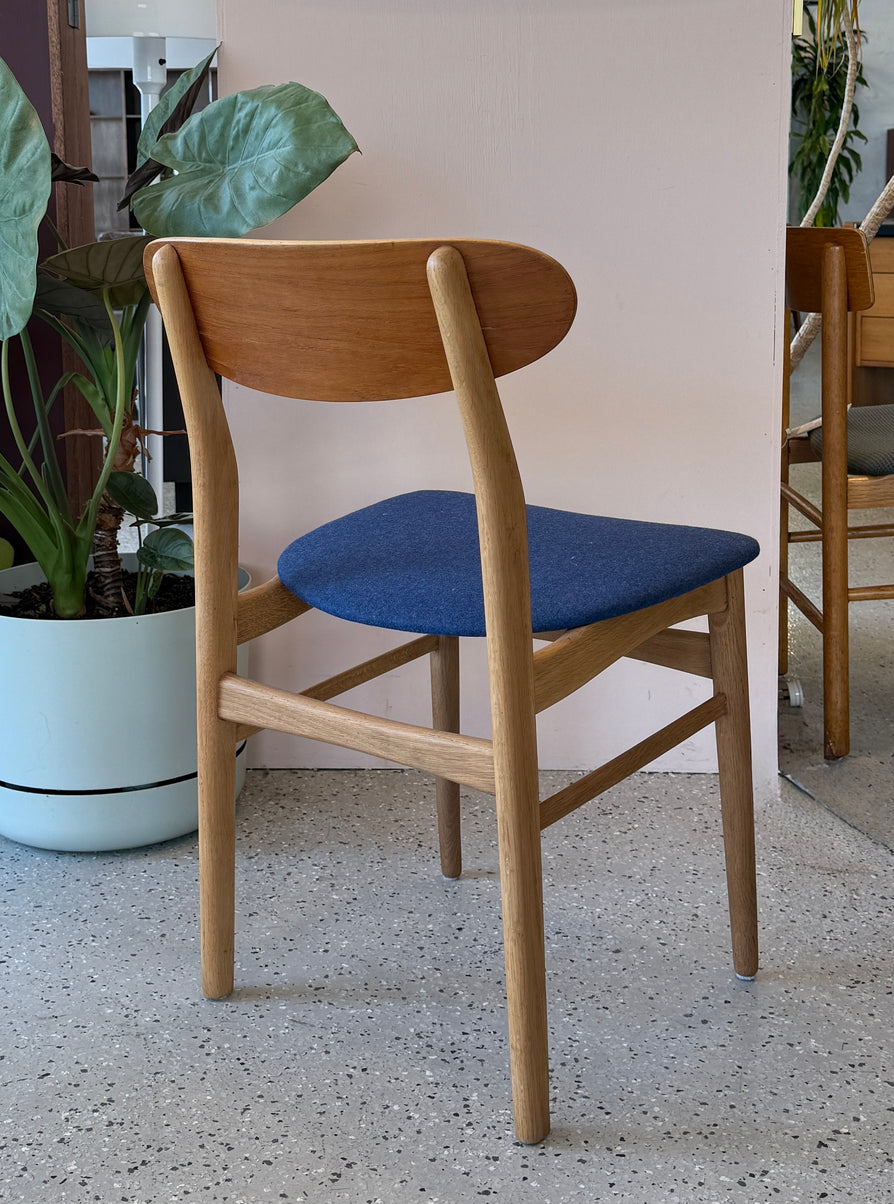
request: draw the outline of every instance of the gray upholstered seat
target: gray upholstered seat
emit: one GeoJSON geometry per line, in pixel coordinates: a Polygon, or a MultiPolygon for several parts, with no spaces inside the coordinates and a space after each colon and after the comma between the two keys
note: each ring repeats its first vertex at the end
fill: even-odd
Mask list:
{"type": "MultiPolygon", "coordinates": [[[[894,473],[894,404],[854,406],[847,413],[847,465],[849,473],[870,476],[882,476],[894,473]]],[[[810,444],[817,455],[822,455],[822,426],[809,433],[810,444]]]]}

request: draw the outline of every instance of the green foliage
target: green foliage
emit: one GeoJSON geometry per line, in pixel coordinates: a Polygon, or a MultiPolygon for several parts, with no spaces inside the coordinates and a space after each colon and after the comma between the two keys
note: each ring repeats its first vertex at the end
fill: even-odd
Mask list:
{"type": "Polygon", "coordinates": [[[162,165],[150,156],[158,140],[165,134],[179,129],[191,114],[210,70],[211,62],[217,49],[193,68],[183,73],[160,99],[159,103],[152,109],[143,125],[137,145],[137,167],[126,183],[125,191],[118,205],[119,211],[129,206],[135,193],[151,183],[163,170],[162,165]]]}
{"type": "MultiPolygon", "coordinates": [[[[816,8],[815,36],[821,64],[824,70],[830,59],[837,53],[841,40],[841,34],[845,21],[849,19],[856,34],[860,35],[859,18],[859,0],[808,0],[809,5],[816,8]]],[[[813,20],[813,13],[808,12],[808,21],[813,20]]]]}
{"type": "Polygon", "coordinates": [[[97,354],[104,367],[110,367],[102,417],[110,449],[93,492],[81,516],[72,514],[59,464],[55,438],[50,428],[49,415],[57,395],[70,380],[98,395],[96,383],[78,374],[65,373],[48,396],[44,395],[27,328],[22,329],[18,337],[26,369],[41,456],[37,463],[19,424],[10,384],[9,361],[12,338],[2,340],[2,391],[8,425],[21,460],[17,467],[0,455],[0,510],[27,544],[51,585],[56,613],[61,617],[77,617],[84,612],[87,568],[102,497],[112,466],[112,450],[118,448],[128,402],[123,366],[127,360],[120,326],[104,289],[102,301],[112,333],[112,347],[103,346],[91,329],[80,330],[78,337],[97,354]]]}
{"type": "Polygon", "coordinates": [[[38,227],[45,213],[51,187],[51,168],[50,149],[35,110],[25,96],[8,66],[0,59],[0,111],[3,115],[3,133],[0,142],[0,277],[0,338],[7,339],[19,333],[30,319],[36,279],[38,227]]]}
{"type": "Polygon", "coordinates": [[[139,570],[134,608],[134,614],[139,615],[144,613],[149,603],[155,596],[166,574],[191,571],[194,565],[193,543],[191,538],[183,531],[170,527],[164,527],[151,532],[141,543],[138,553],[139,570]]]}
{"type": "Polygon", "coordinates": [[[192,540],[186,533],[174,527],[167,526],[156,529],[147,536],[139,549],[138,556],[139,563],[148,569],[162,572],[169,571],[184,571],[193,567],[194,561],[192,540]]]}
{"type": "Polygon", "coordinates": [[[158,502],[154,488],[147,479],[133,472],[113,471],[110,475],[107,485],[107,491],[114,501],[126,512],[132,514],[137,520],[150,520],[157,510],[158,502]]]}
{"type": "MultiPolygon", "coordinates": [[[[792,57],[792,152],[788,171],[798,184],[798,221],[805,214],[818,190],[838,127],[844,102],[847,73],[847,50],[840,35],[828,34],[821,48],[817,44],[817,24],[812,12],[806,8],[808,36],[794,39],[792,57]]],[[[854,144],[867,141],[859,128],[859,107],[854,103],[851,122],[835,167],[827,194],[815,220],[817,226],[840,225],[839,205],[848,201],[853,180],[862,168],[862,159],[854,144]]],[[[860,67],[857,76],[857,87],[867,86],[860,67]]]]}
{"type": "Polygon", "coordinates": [[[0,570],[6,569],[12,566],[14,561],[14,550],[11,544],[6,539],[0,538],[0,570]]]}
{"type": "Polygon", "coordinates": [[[150,300],[142,265],[143,250],[153,235],[220,236],[242,234],[290,210],[358,147],[323,97],[296,83],[260,88],[218,100],[190,118],[213,54],[182,76],[152,112],[139,144],[140,165],[128,182],[125,198],[150,236],[125,235],[57,253],[38,266],[38,226],[45,217],[52,179],[82,184],[95,176],[53,158],[38,117],[7,65],[0,59],[0,371],[6,419],[19,456],[16,465],[0,456],[0,510],[26,542],[52,587],[56,612],[65,618],[83,614],[87,566],[106,489],[140,522],[151,521],[158,529],[141,542],[140,561],[144,571],[143,603],[153,595],[163,571],[184,569],[193,563],[187,535],[169,526],[178,516],[156,517],[157,504],[134,473],[112,473],[125,426],[131,422],[137,357],[150,300]],[[48,416],[60,390],[72,382],[89,403],[106,443],[106,456],[93,493],[81,515],[71,513],[48,416]],[[66,374],[44,395],[26,327],[33,314],[49,324],[78,354],[85,371],[66,374]],[[24,357],[35,430],[26,438],[12,392],[8,358],[16,340],[24,357]],[[164,178],[148,185],[160,170],[164,178]]]}
{"type": "Polygon", "coordinates": [[[176,173],[136,193],[132,201],[134,213],[144,228],[160,236],[237,237],[284,214],[327,178],[358,146],[322,96],[296,83],[261,87],[226,97],[190,117],[177,132],[165,134],[154,147],[151,157],[176,173]]]}
{"type": "Polygon", "coordinates": [[[114,501],[135,518],[140,537],[137,559],[139,565],[134,614],[141,615],[157,592],[165,573],[190,571],[194,564],[193,543],[188,535],[172,524],[192,522],[192,514],[157,515],[158,503],[154,488],[149,481],[133,472],[116,471],[111,473],[106,490],[114,501]],[[157,529],[143,537],[141,528],[148,523],[157,529]]]}
{"type": "Polygon", "coordinates": [[[152,236],[126,235],[62,251],[48,258],[41,265],[42,269],[51,276],[67,282],[75,288],[98,297],[107,289],[112,307],[118,311],[140,303],[147,288],[142,262],[144,249],[152,240],[152,236]]]}
{"type": "Polygon", "coordinates": [[[212,52],[191,69],[184,71],[168,89],[149,113],[144,121],[138,141],[137,152],[138,167],[153,158],[153,150],[160,137],[174,129],[178,129],[191,115],[200,90],[206,80],[218,48],[212,52]]]}

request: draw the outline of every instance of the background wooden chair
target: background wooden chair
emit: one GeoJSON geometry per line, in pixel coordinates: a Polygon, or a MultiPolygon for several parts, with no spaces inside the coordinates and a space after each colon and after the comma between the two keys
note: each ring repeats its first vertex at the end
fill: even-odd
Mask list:
{"type": "Polygon", "coordinates": [[[526,1143],[542,1139],[549,1129],[540,831],[713,721],[717,734],[734,965],[740,977],[753,977],[757,966],[756,905],[742,567],[759,549],[747,535],[619,520],[527,507],[494,378],[540,358],[565,337],[577,302],[571,280],[556,262],[529,248],[494,242],[421,240],[340,244],[174,240],[148,248],[147,271],[167,329],[183,399],[193,462],[197,599],[201,918],[204,989],[215,998],[233,987],[234,897],[233,747],[236,739],[267,726],[378,755],[436,775],[442,868],[447,877],[460,874],[459,783],[495,793],[501,882],[511,1071],[517,1136],[526,1143]],[[237,466],[214,373],[269,393],[326,401],[413,397],[455,389],[472,466],[475,495],[431,490],[395,497],[324,525],[285,548],[273,579],[237,597],[237,466]],[[538,790],[535,716],[626,654],[714,679],[709,700],[541,803],[538,790]],[[404,646],[294,694],[235,676],[236,647],[315,606],[346,619],[421,634],[404,646]],[[433,729],[354,712],[328,700],[363,681],[427,653],[432,659],[433,729]],[[487,740],[459,732],[458,637],[487,635],[493,731],[487,740]],[[669,630],[675,623],[706,614],[710,631],[669,630]],[[550,642],[534,653],[532,633],[550,642]]]}
{"type": "Polygon", "coordinates": [[[789,229],[787,236],[787,303],[790,309],[822,313],[822,425],[802,435],[785,438],[790,424],[787,371],[783,403],[783,431],[780,566],[780,627],[779,672],[788,672],[788,600],[792,601],[823,635],[824,756],[828,759],[840,758],[849,752],[849,602],[894,597],[894,585],[850,586],[848,571],[849,539],[894,536],[894,523],[851,525],[849,511],[894,505],[894,404],[847,407],[851,378],[848,339],[848,314],[873,306],[874,292],[865,239],[859,229],[789,229]],[[822,606],[821,610],[791,579],[789,572],[789,544],[819,541],[822,555],[822,606]],[[821,498],[818,507],[790,484],[790,465],[821,460],[821,498]],[[811,524],[808,529],[789,530],[789,507],[794,506],[811,524]]]}

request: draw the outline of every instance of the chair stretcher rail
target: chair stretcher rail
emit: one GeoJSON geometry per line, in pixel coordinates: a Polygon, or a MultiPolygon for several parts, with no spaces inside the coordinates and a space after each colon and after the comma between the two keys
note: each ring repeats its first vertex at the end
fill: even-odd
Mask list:
{"type": "MultiPolygon", "coordinates": [[[[438,647],[438,638],[434,636],[423,636],[368,660],[301,691],[301,695],[321,701],[326,701],[424,655],[436,651],[438,647]]],[[[237,731],[237,742],[265,729],[257,726],[240,725],[237,731]]]]}
{"type": "Polygon", "coordinates": [[[540,807],[540,827],[544,829],[621,781],[725,714],[728,708],[726,697],[721,694],[714,696],[605,764],[543,801],[540,807]]]}
{"type": "Polygon", "coordinates": [[[226,673],[219,682],[219,716],[226,720],[285,732],[374,755],[491,793],[495,790],[492,744],[489,740],[433,730],[392,720],[379,718],[332,704],[263,685],[226,673]]]}

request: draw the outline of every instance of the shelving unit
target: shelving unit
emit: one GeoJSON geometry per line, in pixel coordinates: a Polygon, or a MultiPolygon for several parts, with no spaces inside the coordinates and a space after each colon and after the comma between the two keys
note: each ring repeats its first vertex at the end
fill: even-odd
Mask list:
{"type": "Polygon", "coordinates": [[[109,69],[89,71],[90,123],[94,172],[101,178],[93,187],[95,219],[97,235],[113,230],[127,230],[130,226],[128,210],[117,211],[117,203],[124,190],[130,163],[135,162],[136,144],[140,127],[140,110],[139,95],[133,85],[130,71],[109,69]]]}

